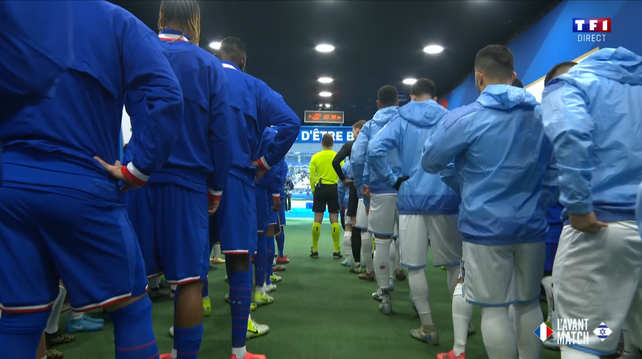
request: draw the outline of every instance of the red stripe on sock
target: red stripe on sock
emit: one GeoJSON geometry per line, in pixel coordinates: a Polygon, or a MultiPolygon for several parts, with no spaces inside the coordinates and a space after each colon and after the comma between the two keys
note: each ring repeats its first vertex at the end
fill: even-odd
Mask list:
{"type": "Polygon", "coordinates": [[[230,299],[235,298],[242,298],[251,299],[251,296],[231,296],[229,297],[230,299]]]}
{"type": "Polygon", "coordinates": [[[116,347],[116,350],[127,351],[131,351],[138,350],[153,344],[156,343],[156,340],[153,340],[153,341],[143,345],[133,348],[120,348],[116,347]]]}
{"type": "Polygon", "coordinates": [[[230,290],[243,290],[250,291],[253,289],[249,288],[243,288],[235,287],[231,287],[230,290]]]}
{"type": "Polygon", "coordinates": [[[181,352],[177,352],[178,355],[192,355],[200,353],[197,351],[195,352],[187,353],[181,352]]]}
{"type": "Polygon", "coordinates": [[[145,359],[147,359],[158,358],[160,354],[160,352],[158,352],[153,355],[145,359]]]}

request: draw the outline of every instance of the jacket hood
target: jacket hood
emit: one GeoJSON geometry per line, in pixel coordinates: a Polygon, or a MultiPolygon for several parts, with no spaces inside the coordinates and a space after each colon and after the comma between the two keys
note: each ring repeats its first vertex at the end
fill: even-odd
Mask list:
{"type": "Polygon", "coordinates": [[[375,122],[381,127],[385,126],[398,112],[399,108],[398,106],[390,106],[392,107],[388,107],[381,109],[379,109],[374,115],[372,119],[375,122]]]}
{"type": "Polygon", "coordinates": [[[588,57],[583,61],[572,68],[569,72],[588,72],[623,83],[634,85],[642,85],[642,57],[623,47],[616,48],[605,48],[598,51],[588,57]]]}
{"type": "Polygon", "coordinates": [[[419,127],[427,127],[433,125],[443,117],[447,112],[447,110],[436,102],[432,100],[427,100],[422,102],[412,101],[399,109],[399,114],[401,117],[419,127]]]}
{"type": "Polygon", "coordinates": [[[480,95],[476,101],[486,108],[491,108],[501,110],[509,110],[514,108],[523,107],[534,108],[538,103],[534,96],[522,88],[515,87],[510,85],[488,85],[480,95]]]}

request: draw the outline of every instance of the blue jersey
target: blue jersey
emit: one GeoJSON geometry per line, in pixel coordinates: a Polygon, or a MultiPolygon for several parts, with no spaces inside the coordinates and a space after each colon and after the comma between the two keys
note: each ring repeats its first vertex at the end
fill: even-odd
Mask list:
{"type": "MultiPolygon", "coordinates": [[[[394,106],[381,109],[376,112],[372,120],[368,121],[362,128],[352,147],[350,158],[353,174],[355,178],[355,185],[359,190],[368,185],[372,194],[393,193],[397,192],[394,188],[379,180],[375,174],[371,172],[368,162],[368,148],[372,140],[381,130],[398,112],[398,107],[394,106]]],[[[386,160],[396,175],[401,176],[401,166],[397,150],[393,148],[386,156],[386,160]]]]}
{"type": "Polygon", "coordinates": [[[10,118],[24,107],[36,105],[50,93],[56,80],[69,66],[73,60],[72,15],[76,7],[75,1],[1,1],[0,6],[0,22],[3,28],[3,39],[0,43],[0,53],[2,57],[0,64],[0,98],[2,102],[0,117],[0,121],[10,118]]]}
{"type": "MultiPolygon", "coordinates": [[[[230,126],[228,93],[226,76],[219,60],[211,54],[197,46],[189,43],[187,38],[183,36],[181,31],[166,29],[159,35],[164,53],[173,69],[181,86],[184,100],[183,125],[178,133],[178,138],[165,165],[150,178],[150,183],[158,183],[176,185],[202,192],[206,192],[206,181],[211,195],[220,195],[225,187],[231,160],[231,147],[228,130],[230,126]]],[[[130,154],[135,153],[140,140],[137,135],[142,132],[143,123],[139,122],[133,126],[133,137],[126,149],[125,163],[131,158],[130,154]]],[[[134,117],[138,116],[139,93],[129,92],[126,101],[129,115],[134,117]]]]}
{"type": "Polygon", "coordinates": [[[73,3],[74,9],[72,25],[77,33],[82,28],[82,35],[74,36],[73,50],[75,57],[68,70],[59,78],[55,99],[46,99],[37,106],[25,108],[14,117],[0,123],[0,139],[5,147],[4,163],[6,181],[36,188],[65,188],[81,197],[88,193],[110,200],[123,202],[123,198],[114,181],[93,157],[98,156],[110,164],[119,159],[119,138],[124,97],[127,91],[136,91],[140,96],[139,101],[144,103],[138,116],[132,118],[132,123],[143,123],[139,145],[133,155],[133,162],[122,169],[123,174],[136,183],[144,184],[148,177],[162,167],[169,156],[182,122],[182,93],[176,77],[162,52],[157,36],[148,27],[122,8],[103,1],[80,1],[73,3]],[[69,181],[69,175],[74,175],[79,181],[69,181]],[[98,47],[96,39],[103,39],[98,47]]]}
{"type": "Polygon", "coordinates": [[[458,195],[442,181],[439,175],[425,172],[421,166],[421,154],[419,150],[430,136],[438,130],[439,123],[448,111],[432,99],[421,102],[413,101],[400,108],[398,113],[370,142],[368,152],[368,159],[371,172],[390,188],[396,184],[398,177],[390,167],[386,157],[390,151],[396,151],[401,161],[401,173],[410,177],[401,186],[398,192],[397,205],[400,214],[413,215],[429,214],[440,215],[449,215],[456,214],[458,210],[458,195]]]}
{"type": "Polygon", "coordinates": [[[427,172],[437,173],[447,168],[453,159],[461,178],[461,203],[459,215],[459,228],[465,241],[487,245],[500,245],[544,241],[547,230],[546,212],[550,199],[548,188],[555,185],[555,170],[548,167],[553,148],[545,136],[542,121],[534,114],[538,104],[533,96],[523,89],[507,85],[488,85],[474,103],[451,112],[440,122],[438,130],[425,142],[421,165],[427,172]]]}
{"type": "Polygon", "coordinates": [[[564,218],[569,214],[585,214],[594,211],[599,221],[607,222],[635,220],[635,210],[636,194],[642,173],[642,104],[639,100],[642,96],[642,57],[624,48],[606,48],[596,52],[564,74],[550,81],[543,93],[542,108],[543,120],[546,133],[554,145],[555,158],[559,165],[560,203],[565,207],[564,218]]]}
{"type": "Polygon", "coordinates": [[[300,119],[287,105],[280,94],[274,91],[264,82],[245,73],[232,63],[223,61],[223,66],[227,75],[230,95],[230,116],[232,124],[230,131],[231,140],[233,145],[232,163],[230,173],[252,186],[257,169],[250,162],[256,161],[267,170],[285,156],[298,136],[300,128],[300,119]],[[266,127],[275,126],[278,132],[275,136],[274,140],[266,149],[263,156],[258,156],[259,146],[263,132],[266,127]]]}

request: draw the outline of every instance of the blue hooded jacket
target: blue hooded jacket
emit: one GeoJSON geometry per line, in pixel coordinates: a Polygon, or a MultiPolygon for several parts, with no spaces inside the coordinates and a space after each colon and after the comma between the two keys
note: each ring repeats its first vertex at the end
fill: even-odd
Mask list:
{"type": "MultiPolygon", "coordinates": [[[[394,188],[381,181],[370,171],[367,154],[371,141],[391,119],[397,115],[399,109],[398,105],[377,110],[372,120],[366,122],[360,132],[352,148],[350,159],[352,163],[352,169],[355,180],[355,185],[358,190],[362,189],[364,185],[368,185],[370,190],[371,194],[376,194],[397,193],[394,188]]],[[[401,165],[398,152],[393,150],[387,154],[386,159],[394,174],[401,177],[401,165]]]]}
{"type": "Polygon", "coordinates": [[[642,58],[622,47],[616,49],[608,48],[597,51],[567,73],[552,80],[544,90],[542,104],[543,120],[546,134],[554,145],[555,157],[559,164],[560,202],[565,208],[563,215],[566,221],[568,214],[585,214],[594,211],[599,221],[608,222],[634,220],[637,187],[642,177],[642,88],[642,58]]]}
{"type": "Polygon", "coordinates": [[[465,241],[486,245],[503,245],[544,241],[548,226],[546,219],[547,207],[551,200],[549,189],[555,185],[556,172],[548,166],[551,158],[552,147],[545,135],[542,123],[535,113],[535,109],[538,104],[535,98],[523,89],[507,85],[489,85],[480,95],[476,102],[451,112],[442,119],[435,134],[425,142],[421,165],[427,172],[437,173],[447,168],[452,159],[461,181],[461,205],[459,215],[459,228],[465,241]]]}
{"type": "Polygon", "coordinates": [[[398,178],[388,164],[386,160],[387,153],[393,150],[397,151],[401,162],[401,173],[410,177],[407,181],[402,184],[398,192],[397,202],[399,213],[408,215],[431,214],[456,214],[458,210],[458,195],[442,181],[439,175],[425,172],[421,166],[421,151],[419,150],[430,136],[437,131],[439,122],[447,113],[447,110],[433,100],[428,100],[421,102],[413,101],[400,108],[398,113],[374,138],[370,143],[368,151],[368,159],[371,171],[383,182],[389,187],[393,187],[397,182],[398,178]]]}

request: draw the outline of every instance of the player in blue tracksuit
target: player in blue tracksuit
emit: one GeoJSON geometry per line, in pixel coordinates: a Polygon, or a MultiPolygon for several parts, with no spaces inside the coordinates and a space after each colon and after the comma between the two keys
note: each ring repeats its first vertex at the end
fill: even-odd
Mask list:
{"type": "Polygon", "coordinates": [[[428,173],[438,173],[448,167],[452,160],[461,179],[461,202],[459,216],[459,229],[463,236],[462,271],[465,298],[470,303],[482,306],[482,330],[489,359],[502,359],[516,356],[518,349],[520,358],[538,358],[541,350],[541,341],[531,333],[543,320],[538,300],[545,256],[546,209],[551,197],[550,187],[554,186],[555,172],[548,167],[551,156],[552,148],[544,133],[543,125],[534,112],[538,104],[534,97],[523,89],[511,86],[515,77],[513,70],[513,55],[509,49],[500,45],[489,45],[478,52],[475,62],[475,79],[480,95],[476,102],[451,112],[441,121],[435,134],[425,142],[421,165],[428,173]],[[516,322],[514,332],[509,317],[509,306],[514,306],[516,322]]]}
{"type": "Polygon", "coordinates": [[[0,323],[0,344],[4,356],[16,359],[33,359],[53,301],[59,294],[58,284],[61,278],[71,296],[71,307],[80,312],[106,307],[114,324],[116,359],[158,358],[158,350],[151,324],[151,302],[145,294],[147,284],[141,252],[125,211],[123,191],[144,185],[148,177],[162,167],[169,156],[182,120],[182,94],[177,79],[162,53],[156,35],[130,13],[109,2],[73,2],[72,28],[84,30],[73,34],[73,52],[75,57],[68,71],[60,77],[54,98],[47,98],[37,106],[25,109],[12,118],[0,123],[0,139],[5,147],[4,162],[4,182],[0,190],[0,287],[13,289],[0,291],[0,307],[3,313],[0,323]],[[138,125],[145,138],[134,152],[133,160],[126,168],[118,162],[121,112],[126,91],[140,93],[141,111],[131,120],[138,125]]]}
{"type": "MultiPolygon", "coordinates": [[[[128,194],[126,204],[131,223],[136,232],[145,260],[147,278],[154,278],[163,274],[169,285],[177,285],[179,294],[175,300],[174,347],[179,359],[197,358],[203,331],[203,306],[195,306],[195,302],[202,302],[202,286],[207,277],[209,267],[208,206],[211,214],[216,210],[225,186],[231,160],[231,146],[228,130],[230,126],[227,80],[219,59],[198,46],[200,35],[200,10],[195,0],[164,0],[160,5],[159,35],[161,46],[180,83],[184,96],[183,124],[171,154],[165,165],[150,178],[146,186],[140,190],[128,194]]],[[[133,137],[128,145],[125,160],[136,159],[135,151],[145,140],[139,125],[134,124],[132,129],[133,137]]],[[[136,117],[139,110],[139,92],[129,92],[126,100],[129,116],[136,117]]]]}
{"type": "MultiPolygon", "coordinates": [[[[398,215],[396,205],[396,189],[381,181],[368,169],[367,156],[369,143],[382,128],[398,113],[398,92],[395,87],[388,85],[379,89],[377,102],[379,109],[375,114],[372,120],[366,123],[361,130],[352,148],[351,156],[352,168],[355,179],[354,185],[363,195],[370,198],[370,205],[368,217],[368,231],[375,236],[375,244],[377,249],[374,260],[371,259],[372,245],[370,235],[362,236],[362,248],[366,265],[366,273],[359,274],[359,278],[371,281],[375,275],[380,289],[389,289],[388,265],[391,241],[398,215]],[[368,176],[368,183],[363,182],[364,175],[368,176]]],[[[401,176],[401,168],[397,151],[393,150],[387,156],[387,160],[396,175],[401,176]]]]}
{"type": "MultiPolygon", "coordinates": [[[[642,305],[642,243],[635,218],[636,194],[642,171],[642,104],[639,100],[642,96],[642,57],[624,48],[605,48],[594,53],[562,75],[551,80],[545,88],[542,103],[542,118],[547,136],[552,141],[556,160],[559,164],[560,203],[564,206],[563,217],[565,225],[560,238],[558,251],[553,268],[556,314],[559,318],[588,318],[588,331],[605,323],[613,333],[619,333],[627,324],[635,339],[642,335],[638,322],[642,305]]],[[[614,353],[618,342],[618,334],[606,337],[590,336],[588,344],[562,348],[562,358],[593,358],[614,353]]]]}
{"type": "MultiPolygon", "coordinates": [[[[276,290],[276,284],[283,279],[273,273],[273,266],[275,258],[275,236],[281,233],[281,227],[279,226],[280,216],[280,211],[283,207],[283,182],[287,173],[287,165],[282,158],[262,179],[269,176],[266,180],[267,187],[265,192],[268,200],[268,218],[269,228],[265,231],[266,241],[266,249],[267,251],[265,269],[265,278],[266,294],[276,290]]],[[[260,180],[256,186],[263,186],[260,180]]]]}
{"type": "Polygon", "coordinates": [[[249,75],[244,72],[247,57],[244,45],[239,39],[230,37],[223,40],[217,55],[222,61],[227,76],[230,95],[230,116],[234,125],[229,131],[234,148],[230,173],[227,179],[227,192],[232,192],[235,196],[223,197],[216,215],[222,252],[226,255],[226,265],[230,287],[230,297],[232,320],[232,359],[261,359],[265,356],[248,353],[245,346],[247,328],[251,302],[252,282],[249,253],[254,253],[257,239],[256,204],[254,189],[255,178],[260,177],[283,158],[297,138],[300,127],[300,119],[287,105],[281,96],[262,81],[249,75]],[[278,132],[262,157],[258,156],[259,145],[264,129],[275,125],[278,132]],[[248,221],[240,225],[235,224],[240,220],[248,221]]]}
{"type": "MultiPolygon", "coordinates": [[[[461,236],[457,228],[458,195],[442,181],[439,175],[426,173],[421,167],[421,152],[417,151],[431,135],[438,131],[439,124],[448,111],[435,101],[436,87],[430,79],[420,79],[411,86],[411,102],[399,109],[399,113],[373,139],[369,147],[368,156],[371,172],[379,179],[391,187],[398,189],[397,202],[399,213],[399,235],[403,242],[401,246],[401,264],[409,268],[409,282],[412,300],[419,314],[422,326],[410,332],[414,338],[432,344],[439,344],[439,337],[432,320],[428,295],[428,285],[424,271],[427,261],[429,244],[433,251],[433,265],[437,267],[446,266],[448,274],[448,287],[453,299],[453,320],[455,332],[455,358],[465,352],[465,347],[472,310],[472,306],[463,302],[459,266],[461,259],[461,236]],[[392,150],[396,150],[401,160],[401,176],[396,176],[386,161],[386,155],[392,150]]],[[[386,298],[391,305],[389,298],[384,297],[381,305],[383,310],[387,309],[386,298]]]]}

